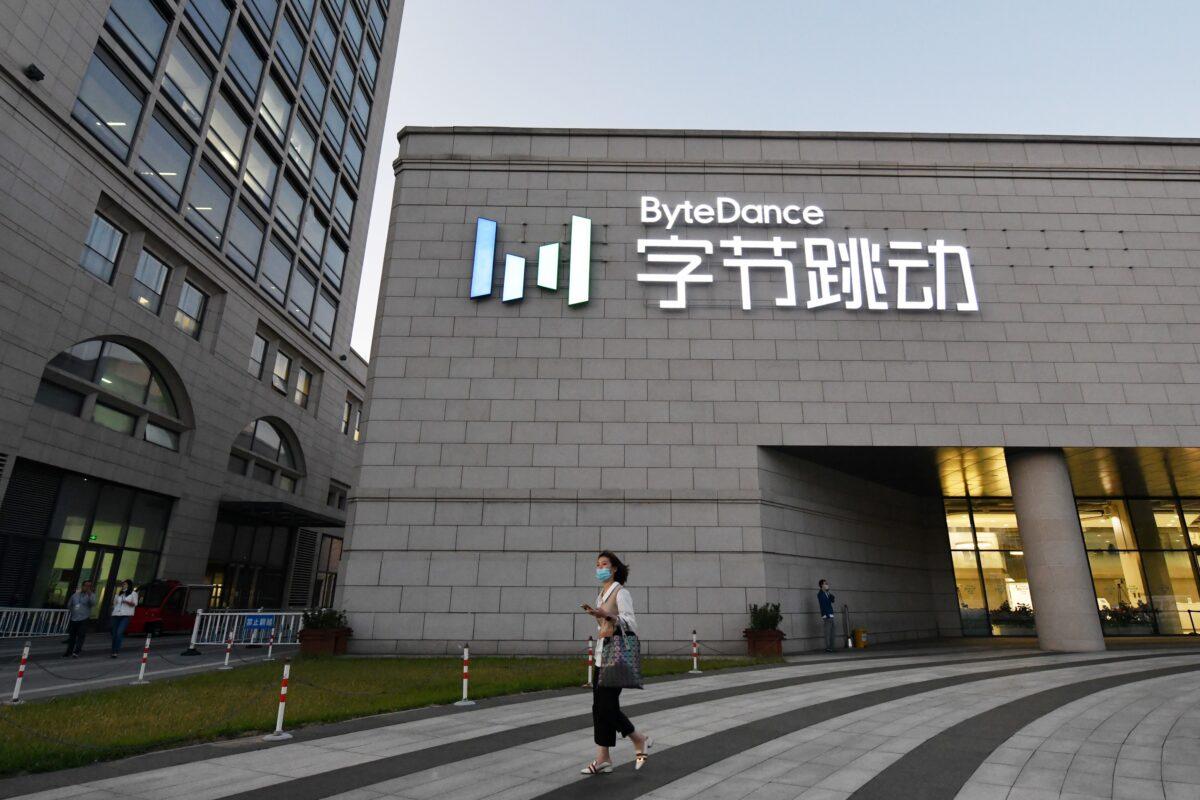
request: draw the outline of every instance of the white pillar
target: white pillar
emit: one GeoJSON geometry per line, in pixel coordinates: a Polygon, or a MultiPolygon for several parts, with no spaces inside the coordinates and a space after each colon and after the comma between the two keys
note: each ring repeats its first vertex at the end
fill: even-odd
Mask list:
{"type": "Polygon", "coordinates": [[[1105,650],[1095,593],[1065,457],[1059,449],[1016,449],[1005,450],[1017,521],[1023,542],[1040,648],[1048,651],[1089,652],[1105,650]]]}

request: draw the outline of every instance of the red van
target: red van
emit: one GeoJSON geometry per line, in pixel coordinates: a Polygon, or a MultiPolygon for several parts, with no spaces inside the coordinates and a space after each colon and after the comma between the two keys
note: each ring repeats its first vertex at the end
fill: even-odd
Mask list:
{"type": "Polygon", "coordinates": [[[153,637],[165,633],[191,633],[194,624],[196,611],[209,608],[214,586],[210,585],[187,585],[175,580],[157,580],[139,588],[139,603],[127,630],[128,634],[147,633],[153,637]]]}

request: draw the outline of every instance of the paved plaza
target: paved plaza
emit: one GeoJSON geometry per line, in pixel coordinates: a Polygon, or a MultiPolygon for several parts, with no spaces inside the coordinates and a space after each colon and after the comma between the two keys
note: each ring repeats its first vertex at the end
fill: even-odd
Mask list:
{"type": "Polygon", "coordinates": [[[973,800],[1080,798],[1192,800],[1200,796],[1200,651],[1190,647],[1141,646],[1104,653],[1061,655],[1011,648],[937,648],[792,659],[784,666],[652,682],[644,692],[626,692],[625,708],[637,725],[655,738],[650,763],[638,773],[632,769],[633,748],[622,741],[615,750],[614,773],[585,779],[577,771],[592,757],[590,699],[583,688],[486,701],[471,709],[431,708],[297,731],[293,741],[270,746],[257,738],[179,749],[108,764],[0,782],[0,798],[96,800],[123,798],[278,798],[524,800],[561,797],[735,800],[934,798],[973,800]]]}

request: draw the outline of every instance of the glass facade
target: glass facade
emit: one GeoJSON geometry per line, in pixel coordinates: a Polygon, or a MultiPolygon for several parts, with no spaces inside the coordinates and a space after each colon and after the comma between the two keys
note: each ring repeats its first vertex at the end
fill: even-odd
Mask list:
{"type": "Polygon", "coordinates": [[[352,227],[387,5],[376,0],[242,0],[114,0],[106,20],[105,29],[79,91],[73,117],[100,143],[133,169],[170,206],[225,255],[231,265],[276,301],[283,286],[279,253],[291,259],[286,274],[294,276],[301,258],[308,260],[303,279],[289,278],[283,301],[316,341],[331,347],[346,255],[344,242],[327,254],[325,244],[330,225],[347,237],[352,227]],[[304,245],[272,252],[269,264],[263,247],[276,234],[304,245]],[[319,217],[303,213],[313,195],[325,211],[319,217]],[[247,204],[259,207],[257,214],[244,210],[247,204]]]}
{"type": "MultiPolygon", "coordinates": [[[[1082,541],[1088,557],[1099,615],[1104,635],[1200,634],[1200,499],[1130,498],[1077,498],[1082,541]]],[[[1024,550],[1011,498],[944,498],[947,528],[964,635],[1035,635],[1036,616],[1024,563],[1024,550]]]]}

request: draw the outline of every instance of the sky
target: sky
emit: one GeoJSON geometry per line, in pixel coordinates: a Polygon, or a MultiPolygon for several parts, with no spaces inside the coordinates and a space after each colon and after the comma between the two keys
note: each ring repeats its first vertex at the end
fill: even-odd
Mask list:
{"type": "Polygon", "coordinates": [[[1006,0],[452,0],[406,0],[352,342],[359,354],[369,356],[392,192],[396,134],[404,125],[450,125],[736,129],[747,130],[952,132],[1200,137],[1200,3],[1195,0],[1006,0]]]}

